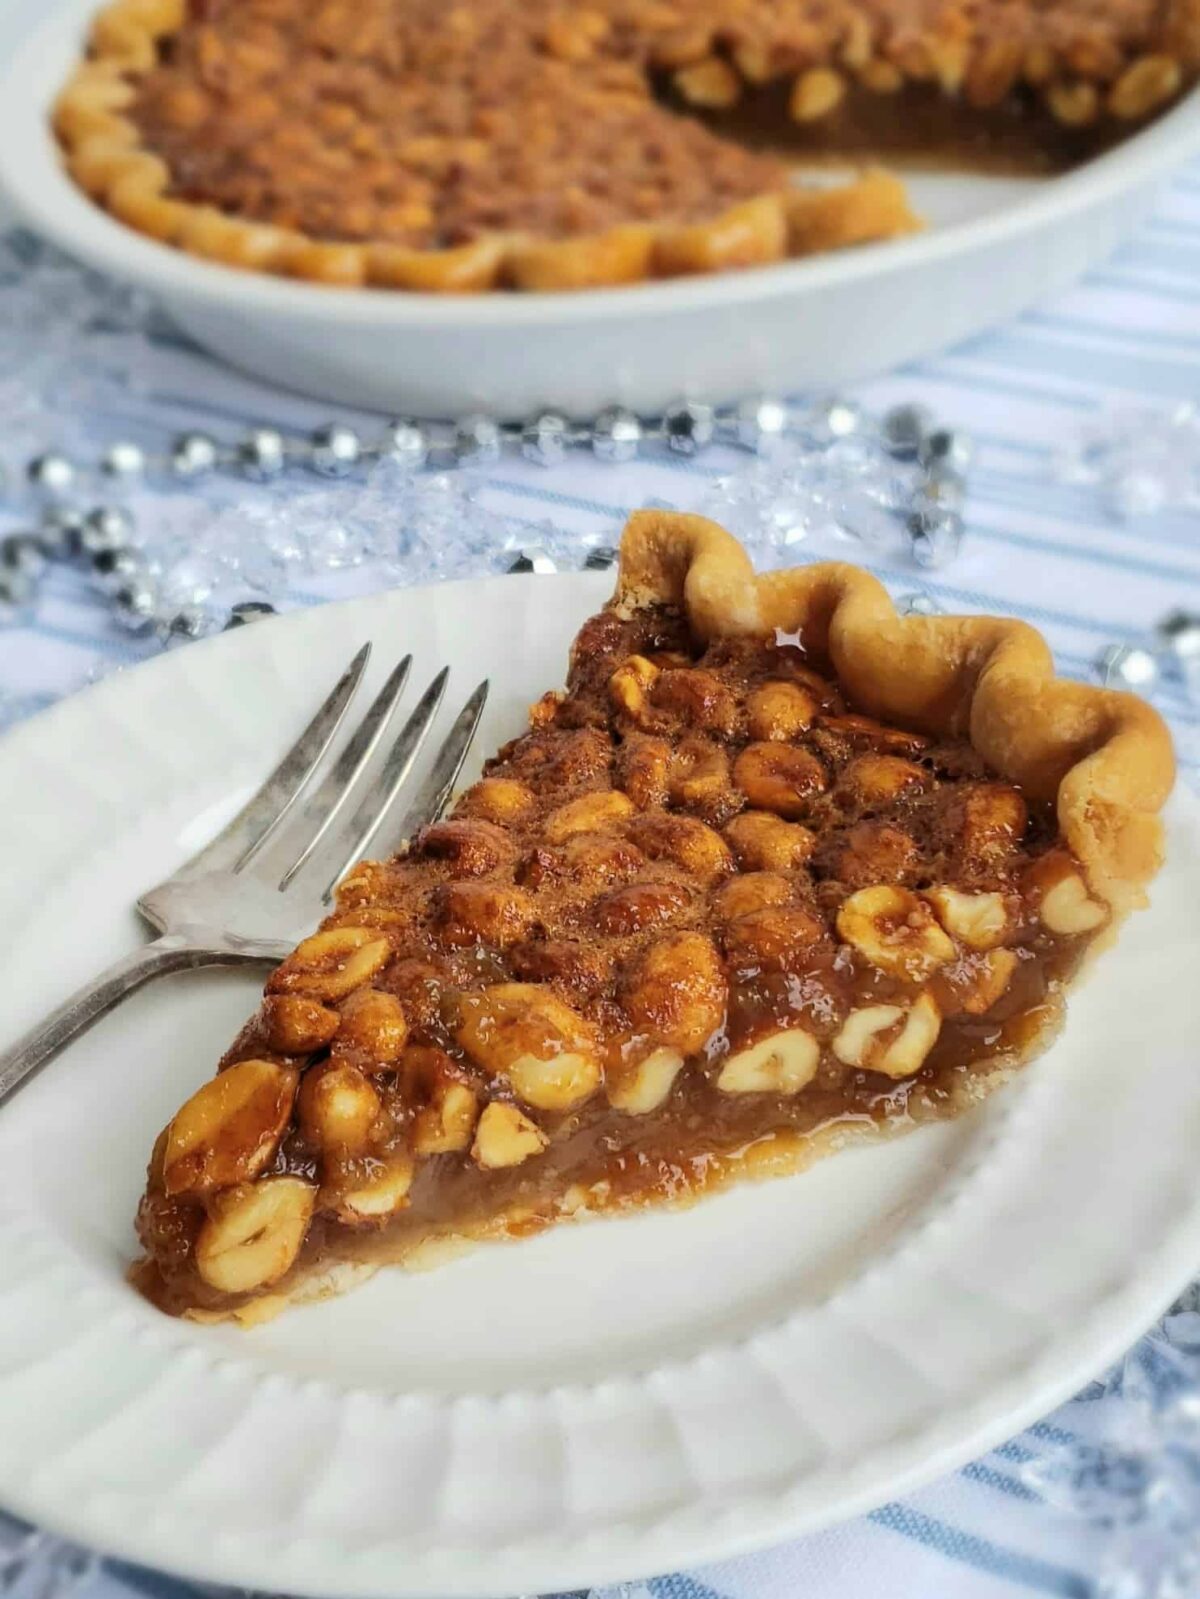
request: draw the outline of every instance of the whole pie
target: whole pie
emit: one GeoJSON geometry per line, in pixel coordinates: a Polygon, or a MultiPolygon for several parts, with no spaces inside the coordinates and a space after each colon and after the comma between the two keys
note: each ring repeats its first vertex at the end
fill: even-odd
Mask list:
{"type": "Polygon", "coordinates": [[[794,159],[770,148],[781,128],[801,130],[800,148],[836,153],[895,143],[923,125],[967,147],[1031,117],[1076,141],[1142,120],[1171,100],[1200,65],[1200,12],[1194,0],[769,0],[206,0],[116,0],[95,19],[89,51],[59,98],[54,121],[72,177],[123,222],[157,239],[229,264],[330,282],[430,290],[565,289],[741,267],[897,235],[916,226],[899,181],[876,169],[832,189],[794,186],[794,159]]]}
{"type": "Polygon", "coordinates": [[[1075,972],[1144,898],[1162,856],[1159,811],[1174,781],[1171,742],[1157,714],[1134,696],[1055,680],[1045,642],[1023,623],[982,617],[898,617],[881,585],[859,569],[830,563],[756,577],[738,543],[703,518],[645,510],[627,525],[615,598],[576,637],[566,689],[535,704],[529,730],[502,749],[453,809],[391,860],[357,865],[339,886],[334,913],[271,974],[259,1012],[157,1140],[137,1224],[145,1252],[132,1280],[162,1310],[198,1318],[260,1319],[293,1302],[341,1290],[388,1263],[427,1267],[475,1241],[522,1238],[561,1221],[689,1203],[735,1180],[796,1171],[824,1153],[965,1112],[1054,1039],[1075,972]]]}

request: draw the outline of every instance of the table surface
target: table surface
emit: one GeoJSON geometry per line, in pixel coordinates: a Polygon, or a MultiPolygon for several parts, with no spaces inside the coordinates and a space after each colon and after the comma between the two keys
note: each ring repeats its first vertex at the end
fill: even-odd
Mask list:
{"type": "MultiPolygon", "coordinates": [[[[1085,281],[1000,330],[860,388],[857,397],[871,409],[917,398],[977,444],[962,552],[949,567],[924,573],[901,558],[870,561],[894,592],[924,591],[949,610],[997,610],[1025,618],[1045,631],[1064,673],[1087,677],[1098,652],[1109,643],[1148,644],[1163,613],[1180,606],[1200,612],[1200,508],[1177,503],[1122,520],[1110,513],[1101,485],[1065,480],[1060,461],[1090,429],[1109,441],[1153,441],[1153,420],[1200,398],[1200,164],[1176,177],[1145,229],[1085,281]]],[[[924,1491],[795,1545],[694,1574],[665,1576],[627,1590],[629,1599],[720,1599],[937,1594],[938,1599],[998,1599],[1017,1590],[1086,1599],[1107,1567],[1128,1558],[1131,1534],[1113,1534],[1062,1505],[1069,1493],[1037,1485],[1029,1463],[1068,1455],[1088,1440],[1111,1447],[1129,1401],[1099,1384],[1026,1434],[924,1491]]],[[[116,364],[129,356],[135,377],[102,415],[71,415],[69,402],[56,417],[72,447],[129,436],[151,446],[188,424],[230,437],[251,421],[306,428],[327,419],[324,408],[231,374],[167,333],[134,348],[116,332],[109,353],[116,364]]],[[[732,452],[714,450],[693,461],[662,455],[616,468],[577,458],[549,471],[515,459],[489,469],[477,480],[478,503],[537,544],[547,525],[613,537],[626,511],[649,501],[690,509],[710,508],[728,493],[721,480],[745,466],[732,452]]],[[[0,721],[23,717],[103,671],[135,662],[154,649],[116,628],[77,572],[54,568],[33,615],[0,633],[0,721]]],[[[45,1546],[19,1578],[16,1592],[45,1599],[69,1580],[99,1599],[137,1590],[160,1599],[187,1599],[195,1590],[157,1575],[110,1566],[82,1569],[45,1546]]],[[[1200,766],[1200,710],[1181,681],[1167,676],[1152,691],[1177,738],[1183,777],[1193,781],[1200,766]]],[[[369,589],[380,575],[367,567],[297,579],[285,600],[299,604],[369,589]]],[[[18,422],[14,437],[29,445],[50,420],[44,408],[18,422]]],[[[1150,1533],[1153,1561],[1175,1550],[1166,1534],[1150,1533]]],[[[15,1548],[15,1532],[0,1525],[0,1587],[6,1543],[15,1548]]],[[[1200,1385],[1200,1339],[1195,1339],[1193,1376],[1200,1385]]],[[[138,496],[139,517],[156,512],[138,496]]]]}

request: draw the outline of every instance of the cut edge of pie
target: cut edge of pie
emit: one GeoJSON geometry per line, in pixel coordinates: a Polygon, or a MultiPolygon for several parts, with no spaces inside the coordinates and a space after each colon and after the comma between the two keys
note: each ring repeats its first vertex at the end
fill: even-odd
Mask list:
{"type": "Polygon", "coordinates": [[[898,616],[881,584],[858,568],[834,563],[758,575],[733,537],[702,517],[643,510],[626,525],[615,597],[576,638],[568,689],[534,705],[530,732],[503,749],[453,810],[390,863],[362,863],[340,884],[335,913],[268,979],[264,1003],[207,1082],[159,1135],[138,1220],[145,1252],[130,1280],[159,1307],[198,1320],[260,1321],[293,1304],[344,1291],[383,1265],[434,1266],[475,1242],[526,1237],[558,1221],[690,1203],[734,1181],[798,1171],[830,1152],[965,1112],[1007,1081],[1056,1035],[1074,974],[1139,905],[1163,855],[1160,812],[1174,780],[1172,743],[1157,713],[1132,695],[1056,679],[1046,643],[1026,624],[992,617],[898,616]]]}

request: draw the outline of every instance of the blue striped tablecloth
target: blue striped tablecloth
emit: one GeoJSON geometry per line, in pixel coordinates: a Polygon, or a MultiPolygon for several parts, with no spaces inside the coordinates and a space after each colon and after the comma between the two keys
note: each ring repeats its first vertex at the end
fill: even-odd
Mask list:
{"type": "MultiPolygon", "coordinates": [[[[1003,328],[863,387],[858,397],[872,409],[915,397],[970,434],[978,447],[962,554],[941,572],[923,573],[900,561],[874,565],[895,591],[927,590],[948,608],[997,610],[1026,618],[1044,630],[1065,673],[1087,677],[1098,651],[1109,642],[1150,643],[1156,621],[1173,606],[1200,610],[1200,511],[1181,504],[1122,521],[1107,514],[1095,486],[1063,481],[1054,463],[1089,427],[1110,428],[1113,415],[1200,402],[1200,166],[1179,175],[1140,234],[1075,288],[1003,328]]],[[[1003,1599],[1019,1590],[1076,1599],[1094,1595],[1117,1534],[1068,1510],[1027,1476],[1028,1462],[1055,1456],[1085,1440],[1109,1438],[1127,1400],[1112,1384],[1094,1387],[1050,1419],[943,1481],[850,1523],[781,1549],[692,1574],[663,1576],[628,1590],[632,1599],[878,1599],[1003,1599]]],[[[326,419],[324,409],[223,370],[166,332],[138,354],[134,383],[100,415],[61,413],[67,443],[76,448],[126,436],[154,446],[178,426],[197,425],[231,436],[249,420],[305,427],[326,419]]],[[[615,530],[626,511],[651,499],[691,510],[711,504],[733,456],[718,450],[695,460],[661,457],[611,469],[579,458],[547,471],[516,460],[490,469],[478,485],[480,502],[536,542],[546,522],[587,532],[615,530]]],[[[134,661],[152,649],[112,627],[77,573],[56,568],[29,624],[0,632],[0,715],[11,721],[78,685],[100,667],[134,661]]],[[[1183,772],[1194,776],[1200,759],[1200,707],[1169,677],[1153,693],[1177,735],[1183,772]]],[[[169,1579],[110,1566],[86,1567],[81,1580],[93,1599],[120,1599],[125,1589],[182,1599],[191,1591],[169,1579]]],[[[325,578],[306,577],[290,597],[296,604],[360,590],[379,580],[365,568],[325,578]]],[[[42,1599],[51,1569],[74,1569],[59,1550],[58,1564],[25,1567],[15,1591],[42,1599]]],[[[1200,1576],[1171,1593],[1200,1595],[1200,1576]]],[[[1200,1382],[1200,1341],[1192,1332],[1196,1376],[1200,1382]]],[[[1162,1539],[1149,1535],[1151,1566],[1162,1539]]],[[[32,443],[38,418],[23,424],[32,443]]]]}

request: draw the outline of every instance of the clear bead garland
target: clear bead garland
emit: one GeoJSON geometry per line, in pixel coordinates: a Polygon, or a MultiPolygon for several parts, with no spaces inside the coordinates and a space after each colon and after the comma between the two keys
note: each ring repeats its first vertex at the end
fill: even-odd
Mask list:
{"type": "Polygon", "coordinates": [[[87,577],[95,596],[130,633],[174,645],[262,612],[299,577],[373,562],[383,584],[519,569],[539,572],[597,563],[596,542],[573,537],[550,523],[539,529],[483,510],[477,488],[485,472],[510,457],[552,469],[574,453],[611,466],[637,459],[743,458],[743,466],[714,481],[707,508],[736,528],[764,564],[777,564],[803,538],[820,535],[932,568],[952,560],[959,548],[971,443],[916,405],[902,405],[876,419],[840,396],[800,400],[758,395],[725,407],[683,398],[652,419],[612,406],[584,426],[548,411],[514,425],[476,413],[438,424],[407,418],[361,426],[335,419],[302,436],[265,423],[224,438],[194,427],[156,441],[117,438],[97,456],[85,446],[87,418],[119,414],[129,395],[153,389],[159,319],[152,306],[19,233],[0,238],[0,345],[13,378],[0,380],[0,399],[9,400],[9,460],[0,505],[19,521],[0,542],[0,622],[27,616],[52,566],[66,563],[87,577]],[[252,613],[232,606],[257,599],[252,613]]]}

